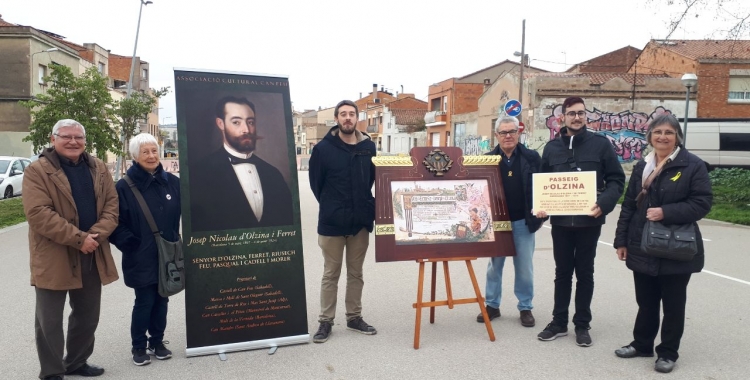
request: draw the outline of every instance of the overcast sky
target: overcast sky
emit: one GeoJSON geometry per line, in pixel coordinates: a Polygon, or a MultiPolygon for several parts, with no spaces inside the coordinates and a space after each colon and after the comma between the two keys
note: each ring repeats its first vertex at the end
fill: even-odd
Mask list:
{"type": "MultiPolygon", "coordinates": [[[[664,38],[669,17],[679,9],[665,6],[667,0],[570,0],[566,1],[540,0],[511,1],[503,0],[382,0],[378,1],[302,0],[295,1],[279,0],[237,1],[155,0],[143,9],[137,54],[150,63],[151,87],[174,86],[173,68],[185,68],[289,75],[291,95],[295,110],[326,108],[345,98],[356,99],[360,93],[367,94],[375,83],[393,91],[415,93],[418,99],[426,100],[429,85],[451,77],[459,77],[507,59],[519,59],[512,54],[521,50],[521,21],[526,18],[526,50],[533,66],[553,71],[562,71],[571,65],[628,45],[642,49],[651,38],[664,38]]],[[[3,0],[0,4],[0,13],[5,21],[34,27],[61,35],[75,43],[96,43],[116,54],[132,55],[140,0],[3,0]]],[[[719,27],[712,16],[691,19],[672,38],[704,38],[719,27]]],[[[175,121],[174,93],[161,101],[160,119],[168,124],[175,121]]]]}

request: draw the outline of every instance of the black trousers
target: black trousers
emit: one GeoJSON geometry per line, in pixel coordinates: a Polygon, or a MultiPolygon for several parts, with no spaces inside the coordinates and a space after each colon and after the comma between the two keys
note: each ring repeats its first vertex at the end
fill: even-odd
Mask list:
{"type": "Polygon", "coordinates": [[[575,311],[572,321],[576,327],[589,329],[592,316],[590,307],[594,288],[594,264],[598,239],[601,232],[601,226],[587,227],[567,227],[552,225],[553,252],[556,266],[555,273],[555,283],[553,317],[552,323],[561,326],[567,326],[569,319],[569,308],[572,291],[572,277],[575,272],[576,278],[575,311]]]}
{"type": "Polygon", "coordinates": [[[135,288],[135,301],[132,314],[131,325],[132,348],[147,348],[147,342],[150,347],[155,347],[162,343],[167,322],[167,315],[169,299],[159,295],[158,290],[158,284],[154,284],[145,287],[135,288]],[[147,331],[150,337],[146,336],[147,331]]]}
{"type": "Polygon", "coordinates": [[[36,345],[41,368],[39,379],[56,375],[62,376],[67,372],[76,370],[84,364],[93,352],[95,339],[94,335],[99,322],[101,299],[101,282],[95,261],[92,263],[92,255],[81,254],[83,288],[70,290],[54,290],[35,288],[36,295],[35,328],[36,345]],[[65,301],[68,294],[70,298],[69,304],[72,310],[68,318],[67,342],[63,330],[63,317],[65,301]],[[64,358],[64,347],[68,351],[64,358]]]}
{"type": "Polygon", "coordinates": [[[633,331],[634,341],[630,344],[639,351],[649,353],[654,351],[654,341],[659,330],[660,304],[663,304],[664,313],[661,325],[661,342],[655,349],[657,356],[675,361],[679,358],[678,351],[684,330],[686,297],[686,291],[691,275],[687,274],[651,276],[633,271],[636,297],[639,308],[633,331]]]}

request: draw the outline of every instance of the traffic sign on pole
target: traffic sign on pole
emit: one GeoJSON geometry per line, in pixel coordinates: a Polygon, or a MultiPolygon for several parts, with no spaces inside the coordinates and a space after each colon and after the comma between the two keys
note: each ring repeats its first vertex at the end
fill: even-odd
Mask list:
{"type": "Polygon", "coordinates": [[[518,100],[512,99],[505,103],[504,109],[505,113],[509,116],[515,116],[513,117],[520,115],[522,108],[521,104],[518,100]]]}

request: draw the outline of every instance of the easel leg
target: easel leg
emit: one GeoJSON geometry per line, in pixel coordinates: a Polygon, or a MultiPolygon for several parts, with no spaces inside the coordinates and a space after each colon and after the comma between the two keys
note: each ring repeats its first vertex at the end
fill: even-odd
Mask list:
{"type": "Polygon", "coordinates": [[[454,305],[452,294],[452,287],[451,285],[449,272],[448,261],[443,261],[444,274],[445,278],[446,291],[447,301],[449,309],[453,309],[454,305]]]}
{"type": "Polygon", "coordinates": [[[480,309],[491,341],[495,342],[495,337],[494,332],[491,325],[490,320],[485,307],[484,306],[484,299],[479,288],[472,264],[470,260],[466,260],[467,267],[475,292],[480,309]]]}
{"type": "Polygon", "coordinates": [[[416,307],[416,317],[414,339],[414,348],[417,349],[419,348],[420,333],[421,325],[421,316],[423,300],[423,293],[424,271],[424,267],[425,263],[421,260],[419,263],[419,278],[416,307]]]}
{"type": "MultiPolygon", "coordinates": [[[[434,303],[436,296],[436,267],[437,263],[432,261],[431,274],[431,294],[430,301],[434,303]]],[[[435,306],[430,306],[430,323],[434,325],[435,315],[435,306]]]]}

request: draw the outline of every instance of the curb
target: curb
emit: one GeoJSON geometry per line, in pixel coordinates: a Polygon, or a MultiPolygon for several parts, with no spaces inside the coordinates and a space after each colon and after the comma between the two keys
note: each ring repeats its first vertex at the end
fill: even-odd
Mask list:
{"type": "Polygon", "coordinates": [[[9,232],[14,230],[19,229],[23,227],[28,226],[28,222],[23,222],[18,224],[0,229],[0,234],[5,234],[3,233],[9,232]]]}

